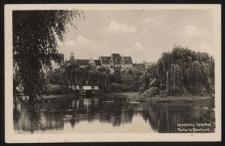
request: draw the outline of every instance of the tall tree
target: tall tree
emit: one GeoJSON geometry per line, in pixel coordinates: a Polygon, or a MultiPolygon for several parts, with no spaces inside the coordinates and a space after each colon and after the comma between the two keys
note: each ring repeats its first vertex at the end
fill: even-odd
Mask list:
{"type": "Polygon", "coordinates": [[[109,84],[109,76],[110,70],[108,68],[102,67],[97,69],[99,70],[97,71],[98,73],[98,85],[101,91],[105,91],[106,86],[109,84]]]}
{"type": "Polygon", "coordinates": [[[211,57],[206,53],[195,52],[186,48],[183,48],[179,46],[173,49],[171,53],[165,52],[167,53],[163,53],[161,58],[159,59],[157,64],[158,72],[160,83],[166,84],[166,91],[172,95],[182,93],[187,91],[192,94],[213,94],[214,92],[214,61],[213,57],[211,57]]]}
{"type": "Polygon", "coordinates": [[[32,105],[39,94],[40,96],[44,90],[45,80],[45,75],[44,77],[45,70],[51,68],[51,60],[59,61],[58,57],[57,44],[57,39],[62,42],[64,39],[64,35],[66,32],[66,25],[69,24],[74,25],[72,20],[77,19],[82,16],[82,12],[75,10],[76,11],[58,10],[49,10],[45,11],[13,11],[13,63],[16,75],[19,76],[20,81],[23,85],[25,94],[29,96],[29,101],[32,105]]]}
{"type": "Polygon", "coordinates": [[[167,92],[171,93],[172,95],[181,94],[183,91],[183,76],[182,71],[179,65],[175,64],[172,64],[170,69],[171,70],[167,71],[167,75],[166,88],[167,92]]]}
{"type": "Polygon", "coordinates": [[[88,82],[89,84],[92,88],[93,91],[95,85],[98,85],[98,71],[96,70],[90,70],[88,78],[88,82]]]}

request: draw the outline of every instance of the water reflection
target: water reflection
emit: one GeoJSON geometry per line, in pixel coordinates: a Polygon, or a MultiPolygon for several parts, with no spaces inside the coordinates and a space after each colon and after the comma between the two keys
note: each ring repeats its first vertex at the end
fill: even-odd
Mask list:
{"type": "Polygon", "coordinates": [[[54,131],[55,133],[66,132],[64,133],[71,131],[77,133],[81,132],[86,133],[95,132],[93,133],[106,132],[117,132],[121,133],[128,132],[141,132],[150,133],[157,132],[161,133],[170,132],[178,132],[176,124],[184,122],[202,122],[215,121],[214,116],[215,114],[211,107],[207,104],[174,103],[131,103],[127,103],[118,98],[111,99],[93,98],[67,99],[49,99],[38,103],[37,105],[41,111],[33,113],[29,111],[29,105],[19,103],[14,108],[14,130],[18,132],[29,132],[38,131],[39,128],[45,132],[50,131],[54,131]],[[36,123],[37,127],[33,127],[36,123]]]}
{"type": "MultiPolygon", "coordinates": [[[[144,106],[143,114],[142,112],[143,118],[146,122],[148,121],[154,131],[161,133],[178,132],[177,123],[201,123],[212,122],[216,119],[214,118],[215,114],[213,110],[209,105],[205,104],[201,104],[179,103],[149,103],[144,106]],[[211,116],[211,119],[206,119],[206,115],[207,113],[210,118],[211,116]]],[[[212,126],[211,132],[215,131],[214,130],[212,126]]]]}

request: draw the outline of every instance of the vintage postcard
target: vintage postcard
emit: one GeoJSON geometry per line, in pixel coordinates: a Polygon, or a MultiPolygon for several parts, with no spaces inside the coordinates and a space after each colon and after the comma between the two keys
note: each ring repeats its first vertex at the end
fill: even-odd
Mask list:
{"type": "Polygon", "coordinates": [[[120,4],[114,5],[106,4],[102,5],[98,4],[64,4],[12,5],[5,5],[5,139],[6,143],[61,142],[124,142],[141,141],[146,142],[155,141],[159,142],[166,141],[221,141],[221,5],[182,5],[120,4]]]}

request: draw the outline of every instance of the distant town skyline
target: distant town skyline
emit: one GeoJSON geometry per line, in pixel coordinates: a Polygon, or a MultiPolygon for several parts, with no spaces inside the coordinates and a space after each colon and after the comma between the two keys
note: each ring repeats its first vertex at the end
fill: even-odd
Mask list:
{"type": "Polygon", "coordinates": [[[85,10],[83,11],[85,19],[81,18],[74,20],[75,28],[69,25],[67,27],[67,33],[64,42],[59,42],[59,53],[63,53],[66,59],[68,60],[72,50],[74,53],[75,59],[91,59],[89,58],[97,59],[101,56],[108,56],[115,52],[125,56],[131,56],[134,63],[140,63],[144,61],[151,62],[151,61],[155,62],[160,58],[163,52],[171,52],[173,47],[181,45],[183,47],[187,47],[194,51],[206,52],[210,55],[214,56],[215,39],[214,14],[213,10],[207,9],[161,9],[159,10],[155,9],[153,10],[85,10]]]}

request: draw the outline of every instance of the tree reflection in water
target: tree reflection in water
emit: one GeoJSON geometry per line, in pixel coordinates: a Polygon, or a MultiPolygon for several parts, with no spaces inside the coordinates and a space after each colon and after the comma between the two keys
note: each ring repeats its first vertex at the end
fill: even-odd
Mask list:
{"type": "Polygon", "coordinates": [[[39,108],[37,103],[36,103],[32,105],[30,105],[30,115],[31,129],[31,133],[32,133],[36,130],[44,130],[43,128],[43,124],[41,123],[40,112],[39,108]]]}
{"type": "Polygon", "coordinates": [[[67,98],[62,99],[48,99],[41,101],[37,101],[32,107],[27,103],[19,103],[21,107],[20,111],[16,110],[19,108],[14,107],[14,129],[16,130],[29,131],[33,132],[39,130],[63,129],[65,125],[65,122],[69,122],[72,129],[77,124],[82,121],[87,121],[90,123],[96,120],[98,120],[103,123],[110,123],[114,126],[120,126],[122,122],[123,124],[132,122],[133,113],[132,110],[124,110],[124,103],[117,99],[118,100],[105,101],[100,98],[81,98],[77,99],[67,98]],[[17,115],[22,114],[22,117],[17,115]]]}
{"type": "Polygon", "coordinates": [[[14,106],[13,111],[14,129],[19,131],[21,130],[26,131],[30,131],[32,133],[37,130],[44,130],[43,125],[41,122],[41,117],[40,115],[41,113],[37,104],[33,104],[31,105],[25,102],[23,103],[15,103],[14,106]],[[24,107],[27,109],[25,116],[24,114],[24,107]],[[22,121],[19,120],[23,119],[22,120],[22,121]]]}
{"type": "MultiPolygon", "coordinates": [[[[144,106],[144,109],[142,113],[143,118],[146,122],[148,121],[153,130],[158,132],[161,133],[171,133],[178,132],[177,129],[177,123],[196,123],[196,122],[200,123],[204,123],[209,122],[214,124],[211,125],[214,125],[215,118],[215,114],[213,109],[214,108],[210,106],[206,107],[205,105],[199,105],[183,103],[154,103],[149,103],[144,106]]],[[[214,132],[214,127],[212,127],[210,132],[214,132]]]]}
{"type": "Polygon", "coordinates": [[[75,119],[70,119],[71,127],[74,128],[76,122],[75,119]]]}
{"type": "MultiPolygon", "coordinates": [[[[178,132],[176,127],[177,122],[181,123],[194,122],[215,122],[215,114],[213,108],[204,104],[180,103],[139,103],[135,104],[127,103],[117,99],[116,100],[108,98],[106,99],[96,98],[92,98],[84,98],[74,99],[70,98],[50,99],[39,102],[34,106],[29,107],[29,104],[22,103],[14,107],[14,129],[16,130],[29,131],[33,132],[39,130],[66,130],[75,129],[76,125],[80,123],[88,122],[90,124],[98,122],[103,125],[107,124],[117,129],[125,124],[137,122],[136,118],[141,116],[145,122],[147,127],[148,124],[154,132],[165,133],[178,132]]],[[[136,127],[142,126],[137,123],[136,127]]]]}

